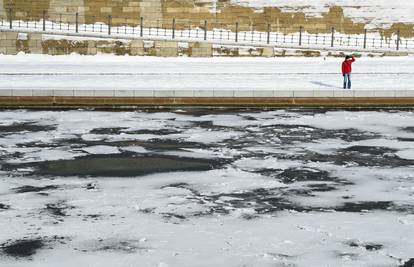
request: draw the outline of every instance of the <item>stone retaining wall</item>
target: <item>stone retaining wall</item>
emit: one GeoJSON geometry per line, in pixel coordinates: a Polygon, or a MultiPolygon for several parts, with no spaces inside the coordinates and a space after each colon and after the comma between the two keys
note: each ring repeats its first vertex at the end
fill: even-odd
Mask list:
{"type": "MultiPolygon", "coordinates": [[[[146,56],[174,57],[178,56],[201,57],[224,56],[273,57],[299,56],[308,57],[317,57],[322,55],[321,51],[304,48],[277,48],[272,46],[256,47],[239,45],[240,46],[202,42],[191,42],[159,40],[132,39],[128,40],[104,38],[89,36],[50,35],[46,33],[36,32],[18,32],[6,30],[0,31],[0,54],[14,55],[21,52],[37,54],[64,55],[74,53],[82,55],[95,55],[99,53],[105,54],[106,53],[118,55],[146,56]]],[[[405,56],[409,53],[400,51],[386,52],[363,52],[369,56],[405,56]]],[[[335,50],[324,51],[324,55],[336,57],[344,57],[347,51],[335,50]]],[[[358,52],[354,51],[352,52],[358,57],[358,52]]]]}
{"type": "MultiPolygon", "coordinates": [[[[352,107],[407,107],[412,108],[414,105],[414,97],[314,97],[265,97],[261,96],[255,97],[248,97],[244,95],[240,97],[230,97],[223,93],[216,97],[192,97],[164,96],[168,93],[160,93],[160,96],[153,96],[133,97],[124,95],[122,96],[111,96],[109,97],[100,95],[88,96],[80,93],[79,96],[53,96],[41,95],[39,92],[39,96],[0,96],[0,107],[5,108],[29,108],[33,107],[40,108],[80,108],[84,107],[93,108],[130,108],[148,106],[210,106],[259,107],[333,107],[337,108],[352,107]]],[[[22,90],[21,94],[25,94],[22,90]]]]}
{"type": "MultiPolygon", "coordinates": [[[[172,18],[176,18],[176,29],[186,28],[203,27],[204,20],[208,20],[208,28],[223,28],[235,31],[236,22],[239,22],[239,31],[247,31],[251,30],[266,31],[269,23],[274,31],[290,33],[299,31],[299,26],[303,26],[305,31],[313,33],[323,33],[330,32],[333,26],[337,31],[348,34],[362,34],[366,25],[364,23],[356,22],[346,17],[341,6],[331,6],[329,11],[319,16],[308,15],[300,11],[286,12],[277,7],[270,6],[259,9],[233,4],[231,0],[210,1],[188,0],[64,0],[1,0],[0,5],[0,13],[3,17],[27,20],[38,20],[42,18],[45,10],[47,18],[56,21],[71,22],[75,21],[75,12],[79,13],[79,21],[89,23],[102,22],[107,23],[108,15],[112,15],[112,25],[138,25],[142,16],[147,27],[156,27],[171,28],[172,18]],[[12,13],[7,12],[11,7],[12,13]]],[[[399,29],[402,37],[414,37],[414,27],[413,23],[391,23],[393,24],[381,33],[388,37],[399,29]]]]}

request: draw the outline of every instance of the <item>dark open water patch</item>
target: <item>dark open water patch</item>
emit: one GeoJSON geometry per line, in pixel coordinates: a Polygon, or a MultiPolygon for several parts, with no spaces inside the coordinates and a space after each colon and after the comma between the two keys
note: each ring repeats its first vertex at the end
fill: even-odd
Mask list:
{"type": "MultiPolygon", "coordinates": [[[[186,183],[176,183],[163,186],[160,189],[171,187],[182,188],[188,190],[187,200],[191,200],[204,207],[204,211],[200,212],[180,214],[174,213],[158,213],[163,217],[179,219],[183,220],[193,216],[198,217],[217,215],[229,215],[233,210],[246,209],[254,210],[254,213],[248,215],[244,219],[253,219],[263,214],[271,214],[288,210],[299,212],[330,212],[334,211],[341,212],[363,212],[377,210],[411,213],[414,211],[414,207],[410,206],[398,205],[391,201],[346,202],[342,205],[329,207],[310,206],[305,203],[292,201],[292,198],[298,195],[308,197],[314,197],[313,193],[334,190],[338,190],[329,184],[312,184],[306,188],[297,188],[293,189],[289,188],[262,188],[231,193],[207,194],[198,191],[186,183]]],[[[140,210],[144,213],[157,213],[156,207],[152,209],[140,210]]],[[[368,250],[375,250],[375,244],[367,243],[365,248],[368,250]]]]}
{"type": "Polygon", "coordinates": [[[400,130],[406,131],[412,133],[414,133],[414,126],[407,126],[409,127],[405,127],[400,130]]]}
{"type": "Polygon", "coordinates": [[[116,252],[127,253],[135,253],[139,251],[145,251],[149,249],[148,247],[144,246],[140,240],[124,239],[114,238],[110,238],[106,239],[98,238],[97,240],[93,240],[84,242],[80,248],[75,248],[75,250],[79,250],[83,252],[94,251],[116,252]]]}
{"type": "Polygon", "coordinates": [[[373,147],[375,148],[364,150],[364,152],[372,151],[369,153],[362,153],[358,151],[348,151],[343,149],[339,150],[332,154],[322,154],[314,152],[301,153],[293,154],[274,154],[275,157],[286,160],[295,160],[315,162],[323,162],[332,163],[336,165],[343,166],[352,165],[364,167],[397,167],[410,166],[414,165],[414,160],[402,159],[395,155],[390,153],[388,147],[383,149],[373,147]]]}
{"type": "Polygon", "coordinates": [[[136,144],[145,148],[148,149],[156,151],[175,150],[179,150],[183,148],[198,148],[203,149],[208,148],[211,146],[205,144],[194,142],[188,142],[180,140],[162,139],[150,139],[152,140],[137,142],[136,144]]]}
{"type": "Polygon", "coordinates": [[[56,217],[63,217],[68,216],[67,211],[74,208],[74,206],[69,205],[64,201],[59,201],[55,203],[49,203],[45,205],[44,211],[56,217]]]}
{"type": "Polygon", "coordinates": [[[284,170],[268,169],[263,169],[254,171],[262,175],[274,178],[279,180],[283,183],[289,185],[298,182],[328,182],[326,183],[315,183],[307,185],[308,189],[301,189],[289,190],[289,193],[292,193],[304,196],[312,196],[312,192],[325,192],[329,191],[338,190],[338,186],[352,185],[353,183],[347,180],[336,177],[331,176],[329,172],[315,168],[289,168],[284,170]]]}
{"type": "Polygon", "coordinates": [[[10,206],[2,203],[0,203],[0,210],[6,210],[10,209],[10,206]]]}
{"type": "Polygon", "coordinates": [[[351,242],[346,243],[351,247],[361,247],[369,251],[374,251],[382,249],[384,246],[381,244],[374,243],[368,242],[351,241],[351,242]]]}
{"type": "Polygon", "coordinates": [[[131,130],[123,131],[123,133],[130,134],[144,134],[157,135],[161,135],[178,134],[183,132],[177,129],[156,129],[152,130],[148,129],[143,129],[141,130],[131,130]]]}
{"type": "Polygon", "coordinates": [[[34,123],[30,122],[27,122],[23,123],[17,123],[9,125],[0,125],[0,135],[15,133],[28,132],[51,131],[56,130],[56,126],[52,125],[38,125],[34,123]]]}
{"type": "Polygon", "coordinates": [[[16,258],[26,258],[31,256],[35,254],[37,251],[45,246],[45,242],[40,238],[36,238],[32,239],[26,239],[11,241],[4,243],[0,245],[1,250],[5,255],[10,256],[16,258]]]}
{"type": "Polygon", "coordinates": [[[339,206],[332,208],[333,210],[343,212],[361,212],[377,210],[394,211],[402,213],[413,213],[414,211],[414,206],[412,205],[399,205],[392,201],[362,201],[360,202],[346,202],[343,204],[339,206]]]}
{"type": "Polygon", "coordinates": [[[141,156],[134,153],[125,152],[125,153],[113,155],[89,155],[69,160],[62,160],[42,162],[36,162],[17,164],[4,164],[1,170],[10,171],[15,171],[20,168],[33,168],[31,175],[42,176],[70,176],[93,177],[132,177],[158,173],[180,171],[204,171],[214,169],[230,162],[228,159],[206,159],[192,158],[158,155],[149,155],[141,156]]]}
{"type": "Polygon", "coordinates": [[[288,168],[277,174],[274,177],[278,179],[285,184],[289,184],[297,182],[312,181],[320,181],[341,182],[349,184],[351,183],[349,181],[341,180],[335,177],[333,177],[326,171],[313,168],[288,168]]]}
{"type": "Polygon", "coordinates": [[[311,184],[307,185],[309,187],[312,192],[325,192],[337,190],[339,189],[331,184],[319,183],[315,184],[311,184]]]}
{"type": "Polygon", "coordinates": [[[22,239],[14,240],[8,240],[4,243],[0,244],[0,253],[6,256],[11,257],[17,259],[24,259],[31,260],[33,255],[35,255],[39,250],[44,249],[53,249],[55,244],[67,244],[67,241],[72,239],[66,237],[58,236],[46,236],[42,237],[26,237],[22,239]]]}
{"type": "Polygon", "coordinates": [[[59,187],[54,185],[50,185],[38,187],[34,186],[26,185],[21,187],[13,188],[12,190],[17,193],[37,192],[41,192],[55,190],[59,188],[59,187]]]}
{"type": "Polygon", "coordinates": [[[297,142],[311,142],[316,140],[325,139],[336,139],[346,141],[346,142],[367,140],[374,138],[379,138],[381,135],[371,132],[361,131],[353,128],[332,130],[324,129],[306,125],[284,124],[274,124],[276,125],[260,126],[260,134],[269,135],[278,138],[284,144],[293,144],[297,142]]]}
{"type": "Polygon", "coordinates": [[[414,267],[414,258],[412,258],[406,261],[401,265],[398,267],[414,267]]]}
{"type": "Polygon", "coordinates": [[[91,134],[108,135],[118,135],[118,134],[122,133],[122,131],[127,129],[129,128],[123,127],[112,127],[110,128],[96,128],[91,130],[90,132],[91,134]]]}
{"type": "Polygon", "coordinates": [[[388,210],[393,209],[394,205],[392,201],[365,201],[363,202],[346,202],[342,205],[338,207],[335,208],[336,211],[345,212],[359,212],[375,210],[388,210]]]}
{"type": "Polygon", "coordinates": [[[398,150],[385,147],[375,146],[350,146],[339,151],[341,151],[353,153],[367,154],[375,156],[381,155],[379,156],[384,156],[384,154],[393,153],[397,152],[398,150]]]}

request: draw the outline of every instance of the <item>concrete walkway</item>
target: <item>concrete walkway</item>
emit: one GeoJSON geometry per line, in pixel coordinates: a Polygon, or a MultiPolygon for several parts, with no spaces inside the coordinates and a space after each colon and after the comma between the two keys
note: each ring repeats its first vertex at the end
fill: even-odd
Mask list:
{"type": "Polygon", "coordinates": [[[261,106],[414,106],[414,62],[412,57],[390,58],[359,58],[354,65],[353,82],[353,90],[342,90],[342,77],[339,72],[342,58],[275,58],[271,59],[255,58],[223,58],[203,59],[99,56],[94,57],[74,56],[55,57],[36,55],[20,55],[15,57],[9,56],[1,56],[3,64],[0,65],[0,105],[4,107],[24,107],[33,106],[46,107],[123,106],[168,105],[261,106]]]}
{"type": "MultiPolygon", "coordinates": [[[[0,56],[0,88],[7,89],[55,89],[86,90],[97,89],[124,90],[166,90],[170,91],[192,90],[196,91],[201,90],[215,91],[228,90],[238,91],[249,90],[340,90],[342,86],[341,63],[343,58],[201,58],[175,58],[96,56],[60,56],[20,55],[18,56],[0,56]]],[[[414,57],[372,58],[363,57],[357,60],[353,66],[353,88],[357,90],[409,90],[414,89],[414,57]]]]}

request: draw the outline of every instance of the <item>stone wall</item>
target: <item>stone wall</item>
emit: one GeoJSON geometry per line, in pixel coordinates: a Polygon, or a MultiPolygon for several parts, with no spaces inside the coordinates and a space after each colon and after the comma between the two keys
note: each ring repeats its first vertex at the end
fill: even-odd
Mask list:
{"type": "Polygon", "coordinates": [[[172,41],[148,41],[138,40],[122,41],[110,39],[96,39],[78,38],[72,40],[63,36],[55,38],[48,38],[51,36],[36,33],[0,32],[0,54],[14,55],[21,52],[36,54],[63,55],[67,55],[72,53],[76,53],[82,55],[111,54],[120,55],[143,56],[176,57],[180,54],[183,56],[210,57],[214,54],[211,44],[188,43],[187,47],[197,47],[193,50],[187,49],[180,49],[178,42],[172,41]]]}
{"type": "MultiPolygon", "coordinates": [[[[36,54],[65,55],[75,53],[82,55],[111,54],[119,55],[142,56],[177,57],[177,56],[200,57],[224,56],[227,57],[239,56],[252,57],[281,57],[292,56],[315,57],[322,55],[320,51],[315,51],[307,49],[287,49],[271,47],[228,46],[224,45],[214,45],[210,43],[169,41],[126,40],[122,41],[113,39],[83,38],[78,37],[74,39],[64,36],[52,36],[39,33],[26,33],[10,32],[0,32],[0,54],[14,55],[20,52],[36,54]]],[[[399,52],[395,51],[386,53],[374,53],[366,54],[369,56],[407,56],[408,52],[399,52]]],[[[330,51],[325,55],[336,57],[343,57],[346,55],[341,51],[330,51]]]]}
{"type": "MultiPolygon", "coordinates": [[[[219,0],[215,6],[211,0],[0,0],[0,11],[10,17],[8,10],[12,8],[12,17],[22,19],[37,20],[41,19],[44,11],[48,18],[57,21],[74,21],[76,12],[78,12],[80,21],[89,23],[100,22],[108,23],[108,15],[112,15],[112,25],[139,25],[139,18],[143,16],[145,26],[157,27],[171,27],[172,19],[176,18],[176,28],[202,27],[207,19],[209,28],[224,28],[234,30],[237,21],[240,31],[253,30],[266,31],[269,23],[272,31],[287,32],[297,32],[300,26],[312,33],[320,33],[329,32],[333,26],[338,31],[349,34],[362,33],[366,25],[362,23],[355,22],[345,16],[342,7],[334,6],[319,17],[308,16],[304,13],[299,11],[286,12],[276,7],[266,7],[259,9],[232,4],[229,0],[219,0]]],[[[407,23],[395,23],[385,31],[384,35],[388,36],[400,29],[403,37],[414,37],[414,25],[407,23]]]]}

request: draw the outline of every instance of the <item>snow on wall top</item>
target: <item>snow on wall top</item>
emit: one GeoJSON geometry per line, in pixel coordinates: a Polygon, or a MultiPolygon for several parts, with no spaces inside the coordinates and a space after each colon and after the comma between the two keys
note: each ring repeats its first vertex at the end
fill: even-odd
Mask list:
{"type": "Polygon", "coordinates": [[[310,16],[319,16],[323,13],[328,11],[329,7],[334,6],[341,6],[344,10],[345,16],[350,18],[356,22],[362,22],[377,25],[390,24],[394,22],[414,23],[414,1],[408,0],[366,0],[362,1],[358,0],[314,0],[310,1],[306,0],[230,0],[236,4],[258,8],[269,6],[274,6],[279,8],[284,11],[301,11],[310,16]]]}

